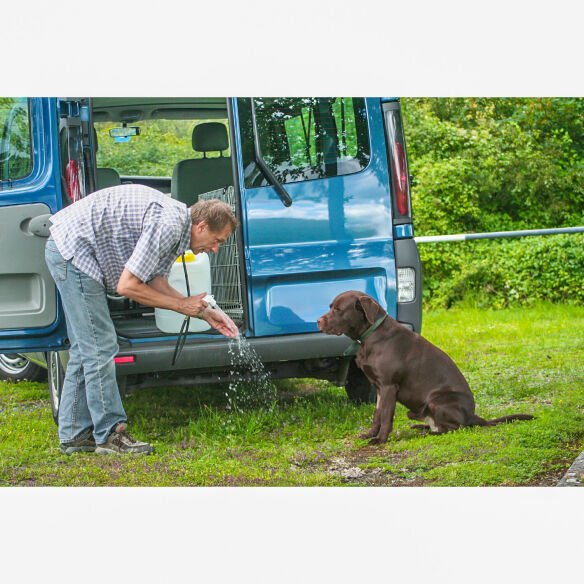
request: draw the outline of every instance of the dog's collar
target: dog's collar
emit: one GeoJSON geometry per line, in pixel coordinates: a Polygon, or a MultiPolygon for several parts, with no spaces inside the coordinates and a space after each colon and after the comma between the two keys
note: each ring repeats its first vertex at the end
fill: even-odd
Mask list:
{"type": "Polygon", "coordinates": [[[344,351],[343,355],[348,356],[354,353],[361,345],[365,339],[377,329],[386,318],[388,315],[387,313],[381,317],[370,327],[367,330],[359,339],[353,341],[353,343],[344,351]]]}

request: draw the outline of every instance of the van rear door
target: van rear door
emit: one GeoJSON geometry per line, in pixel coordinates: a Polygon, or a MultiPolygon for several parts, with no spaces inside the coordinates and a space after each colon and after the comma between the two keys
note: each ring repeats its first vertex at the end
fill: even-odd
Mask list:
{"type": "Polygon", "coordinates": [[[48,232],[48,218],[62,206],[58,161],[57,100],[45,98],[0,98],[0,339],[0,352],[18,352],[62,349],[67,334],[57,297],[56,288],[45,264],[44,248],[48,232]]]}
{"type": "Polygon", "coordinates": [[[317,331],[316,319],[328,310],[330,303],[338,293],[352,289],[360,290],[375,298],[392,316],[396,316],[396,275],[392,228],[392,215],[384,131],[380,100],[365,98],[253,98],[233,99],[237,155],[242,206],[251,326],[255,336],[317,331]],[[268,173],[258,163],[258,155],[263,157],[268,173]],[[270,171],[285,190],[275,187],[270,171]]]}

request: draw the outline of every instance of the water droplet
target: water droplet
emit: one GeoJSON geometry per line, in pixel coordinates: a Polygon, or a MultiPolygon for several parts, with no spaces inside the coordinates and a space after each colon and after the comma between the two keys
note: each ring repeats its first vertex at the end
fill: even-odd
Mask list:
{"type": "Polygon", "coordinates": [[[227,406],[230,411],[242,412],[252,409],[265,409],[270,411],[276,404],[276,389],[258,354],[243,336],[238,335],[230,340],[228,350],[231,368],[230,373],[231,379],[227,393],[228,404],[227,406]]]}

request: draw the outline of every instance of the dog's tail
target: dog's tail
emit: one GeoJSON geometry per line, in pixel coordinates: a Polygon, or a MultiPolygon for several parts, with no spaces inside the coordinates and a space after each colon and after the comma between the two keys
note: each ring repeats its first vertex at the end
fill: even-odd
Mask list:
{"type": "Polygon", "coordinates": [[[522,414],[514,414],[490,420],[486,420],[475,415],[472,421],[472,425],[485,426],[493,426],[502,423],[507,423],[512,422],[518,420],[530,420],[534,419],[534,415],[522,414]]]}

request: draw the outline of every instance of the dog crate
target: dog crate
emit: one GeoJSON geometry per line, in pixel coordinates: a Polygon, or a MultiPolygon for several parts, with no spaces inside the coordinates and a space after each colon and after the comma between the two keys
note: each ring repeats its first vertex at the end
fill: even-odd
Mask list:
{"type": "MultiPolygon", "coordinates": [[[[239,257],[236,234],[232,233],[220,247],[216,254],[209,254],[211,278],[212,293],[221,309],[235,321],[243,322],[243,307],[239,257]]],[[[213,199],[219,199],[230,205],[236,215],[235,194],[233,185],[225,188],[212,191],[198,195],[200,199],[206,200],[213,199]]]]}

